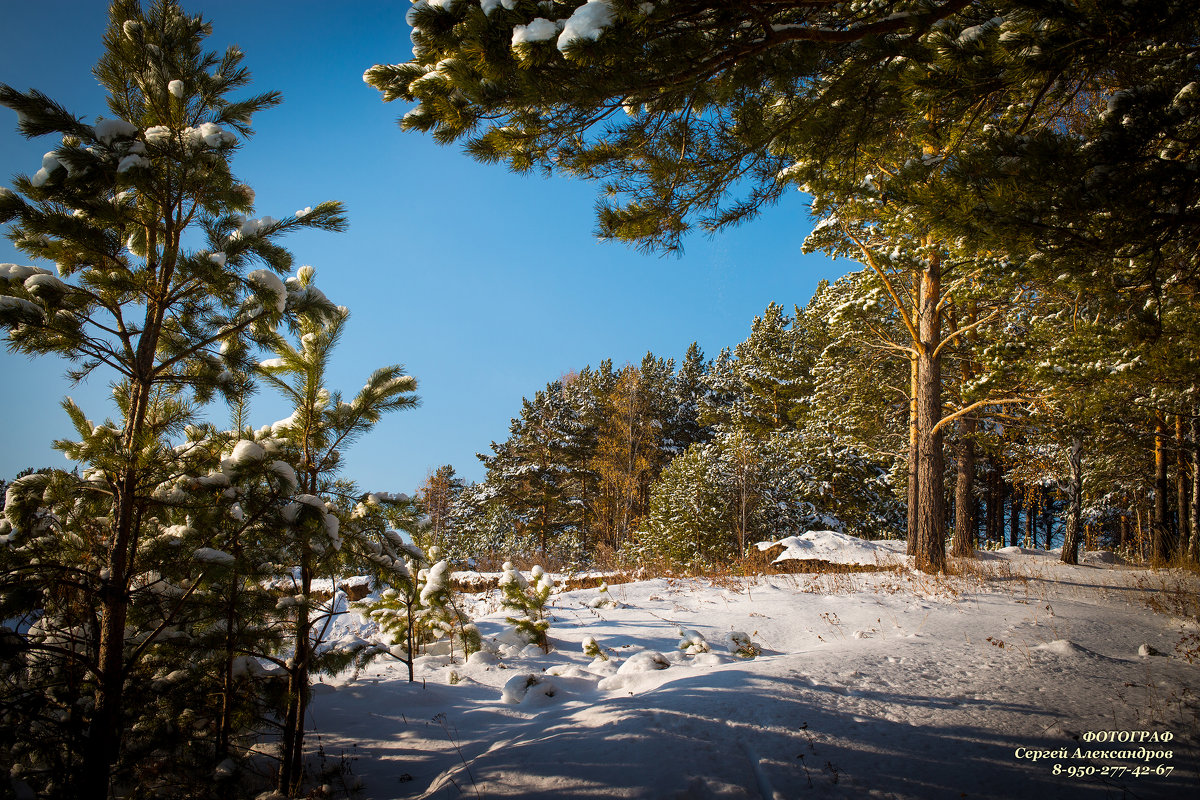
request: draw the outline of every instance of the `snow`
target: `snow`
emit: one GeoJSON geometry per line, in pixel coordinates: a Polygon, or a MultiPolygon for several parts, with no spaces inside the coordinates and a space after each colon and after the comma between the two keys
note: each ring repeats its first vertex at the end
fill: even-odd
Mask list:
{"type": "Polygon", "coordinates": [[[298,486],[297,476],[293,467],[287,463],[276,459],[270,466],[271,471],[280,477],[281,481],[293,490],[298,486]]]}
{"type": "Polygon", "coordinates": [[[755,545],[760,551],[765,551],[776,545],[783,545],[785,549],[772,563],[778,563],[790,560],[816,560],[839,564],[872,566],[877,565],[892,565],[898,563],[905,553],[906,543],[898,540],[871,541],[834,531],[820,530],[808,532],[798,537],[788,537],[777,542],[760,542],[755,545]]]}
{"type": "Polygon", "coordinates": [[[141,155],[135,154],[129,154],[121,158],[117,168],[117,173],[123,173],[136,168],[144,168],[150,166],[150,160],[141,155]]]}
{"type": "Polygon", "coordinates": [[[264,460],[265,452],[264,448],[258,443],[252,440],[242,439],[235,444],[228,459],[233,466],[239,466],[247,463],[264,460]]]}
{"type": "Polygon", "coordinates": [[[45,316],[45,313],[41,307],[31,301],[20,298],[5,296],[0,296],[0,312],[13,311],[18,311],[25,315],[39,318],[45,316]]]}
{"type": "Polygon", "coordinates": [[[231,555],[222,551],[212,548],[204,547],[196,550],[193,555],[196,560],[205,563],[220,565],[229,565],[234,563],[236,559],[231,555]]]}
{"type": "Polygon", "coordinates": [[[543,18],[536,18],[526,25],[514,25],[511,42],[513,47],[522,44],[545,41],[556,37],[560,31],[559,23],[543,18]]]}
{"type": "Polygon", "coordinates": [[[608,0],[591,0],[578,8],[566,22],[557,42],[558,50],[563,51],[572,42],[580,39],[597,40],[605,28],[612,24],[614,20],[614,12],[608,0]]]}
{"type": "MultiPolygon", "coordinates": [[[[287,290],[281,278],[270,270],[260,269],[249,272],[246,276],[247,282],[253,286],[270,294],[274,295],[274,304],[276,311],[282,313],[286,307],[287,299],[287,290]]],[[[269,217],[264,219],[270,221],[269,217]]]]}
{"type": "Polygon", "coordinates": [[[121,119],[106,119],[100,118],[93,129],[97,139],[107,145],[111,145],[117,138],[130,138],[138,134],[138,128],[134,125],[121,119]]]}
{"type": "Polygon", "coordinates": [[[184,94],[184,85],[182,81],[177,79],[175,80],[171,80],[168,84],[168,90],[170,94],[177,98],[182,98],[184,94]]]}
{"type": "MultiPolygon", "coordinates": [[[[320,686],[310,710],[326,756],[353,753],[353,773],[363,783],[362,799],[407,798],[726,798],[1120,797],[1184,797],[1197,780],[1197,668],[1174,650],[1183,632],[1196,632],[1198,624],[1152,610],[1148,604],[1172,596],[1195,596],[1197,577],[1114,565],[1066,566],[1048,552],[984,553],[958,577],[932,577],[909,570],[715,579],[654,579],[612,586],[619,608],[590,609],[596,589],[559,593],[549,601],[551,653],[518,642],[494,590],[460,598],[482,634],[485,650],[463,663],[439,651],[416,658],[416,683],[407,682],[407,667],[388,657],[320,686]],[[1054,761],[1031,759],[1028,751],[1083,748],[1087,731],[1173,731],[1172,756],[1173,774],[1073,777],[1053,774],[1054,761]],[[716,644],[745,637],[758,645],[757,657],[738,657],[716,644]],[[712,646],[692,655],[678,649],[681,634],[712,646]]],[[[358,637],[373,638],[364,622],[351,612],[337,622],[358,637]]],[[[1089,759],[1067,757],[1061,766],[1088,766],[1089,759]]]]}
{"type": "Polygon", "coordinates": [[[144,132],[143,137],[146,143],[151,144],[161,144],[170,140],[174,132],[169,127],[159,125],[150,127],[144,132]]]}
{"type": "Polygon", "coordinates": [[[184,138],[192,148],[199,149],[204,146],[216,148],[224,144],[231,144],[236,142],[236,135],[222,129],[213,122],[205,122],[199,126],[186,128],[183,132],[184,138]]]}
{"type": "Polygon", "coordinates": [[[29,276],[24,282],[24,288],[31,294],[36,296],[44,290],[57,294],[64,293],[69,289],[68,285],[52,274],[40,273],[29,276]]]}
{"type": "Polygon", "coordinates": [[[37,275],[48,275],[53,274],[48,270],[38,267],[9,263],[0,264],[0,279],[23,283],[32,276],[37,275]]]}

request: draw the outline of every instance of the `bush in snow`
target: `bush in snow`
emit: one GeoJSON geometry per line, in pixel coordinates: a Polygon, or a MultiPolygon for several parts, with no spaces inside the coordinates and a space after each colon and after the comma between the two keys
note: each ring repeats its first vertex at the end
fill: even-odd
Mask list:
{"type": "Polygon", "coordinates": [[[501,697],[502,702],[513,705],[521,704],[533,699],[553,698],[560,690],[558,684],[543,674],[526,673],[515,676],[507,681],[502,690],[501,697]]]}
{"type": "Polygon", "coordinates": [[[586,606],[594,609],[603,608],[616,608],[620,605],[611,595],[609,591],[609,585],[603,581],[598,590],[597,596],[585,602],[586,606]]]}
{"type": "Polygon", "coordinates": [[[678,646],[679,650],[688,655],[696,655],[710,652],[710,648],[708,643],[701,634],[694,630],[688,629],[680,629],[679,633],[681,640],[678,646]]]}
{"type": "MultiPolygon", "coordinates": [[[[457,638],[462,645],[464,659],[480,649],[481,643],[479,633],[457,606],[450,582],[449,562],[443,559],[438,561],[426,570],[422,570],[418,577],[421,584],[417,622],[421,644],[434,642],[445,638],[450,643],[452,660],[454,656],[454,642],[457,638]]],[[[431,559],[440,556],[440,549],[432,546],[428,551],[431,559]]]]}
{"type": "Polygon", "coordinates": [[[687,566],[701,566],[736,559],[763,536],[780,538],[783,530],[798,536],[813,528],[841,530],[846,527],[840,519],[844,516],[855,529],[878,534],[897,519],[897,504],[887,485],[882,468],[851,447],[837,447],[821,434],[812,430],[754,433],[722,426],[712,441],[694,445],[668,466],[652,490],[649,515],[639,536],[639,554],[687,566]]]}
{"type": "Polygon", "coordinates": [[[589,636],[584,639],[582,643],[582,652],[587,656],[593,658],[593,660],[598,659],[605,661],[609,660],[608,656],[602,649],[594,638],[589,636]]]}
{"type": "Polygon", "coordinates": [[[550,647],[547,635],[549,621],[546,617],[545,607],[553,588],[552,579],[538,566],[533,566],[528,580],[509,562],[505,562],[500,583],[503,607],[517,614],[506,618],[526,640],[548,652],[550,647]]]}
{"type": "Polygon", "coordinates": [[[726,646],[729,652],[738,657],[746,659],[753,659],[763,652],[761,646],[753,641],[749,635],[741,631],[732,631],[726,634],[725,639],[726,646]]]}

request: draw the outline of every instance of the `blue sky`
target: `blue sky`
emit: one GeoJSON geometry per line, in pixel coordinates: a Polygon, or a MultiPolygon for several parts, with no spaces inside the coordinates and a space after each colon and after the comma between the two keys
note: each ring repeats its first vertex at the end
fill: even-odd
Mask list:
{"type": "MultiPolygon", "coordinates": [[[[422,406],[387,418],[346,454],[346,473],[367,489],[413,492],[431,469],[448,462],[470,481],[484,477],[475,455],[504,437],[522,399],[564,373],[611,357],[617,365],[639,361],[646,351],[678,360],[694,339],[709,357],[747,337],[751,320],[772,302],[805,304],[821,278],[837,278],[848,266],[800,253],[809,225],[804,198],[796,193],[745,226],[712,239],[693,235],[682,258],[641,254],[621,244],[597,242],[593,234],[594,184],[511,174],[501,166],[477,164],[455,147],[439,147],[429,137],[401,132],[395,122],[409,107],[385,103],[360,77],[374,63],[403,61],[410,56],[405,0],[350,2],[185,2],[186,11],[202,13],[213,25],[210,50],[238,43],[255,81],[250,91],[280,90],[285,103],[256,117],[255,134],[234,160],[234,173],[256,190],[257,213],[278,217],[331,198],[346,202],[351,226],[346,234],[306,233],[285,240],[300,264],[314,265],[322,291],[352,312],[331,376],[332,387],[352,394],[375,367],[401,362],[418,380],[422,406]]],[[[106,3],[45,0],[36,4],[4,2],[0,42],[0,81],[20,89],[39,88],[87,121],[106,113],[103,94],[90,72],[102,49],[106,3]]],[[[65,465],[49,442],[72,433],[58,401],[71,394],[95,420],[109,415],[108,376],[98,372],[83,386],[69,387],[61,360],[28,358],[0,353],[2,403],[17,412],[0,431],[0,477],[11,477],[25,466],[65,465]]],[[[0,184],[16,173],[33,174],[54,141],[22,139],[15,131],[16,115],[0,107],[0,184]]],[[[285,417],[289,410],[264,390],[250,404],[255,426],[285,417]]],[[[5,240],[0,241],[0,262],[32,263],[5,240]]],[[[225,410],[213,407],[209,417],[224,423],[225,410]]]]}

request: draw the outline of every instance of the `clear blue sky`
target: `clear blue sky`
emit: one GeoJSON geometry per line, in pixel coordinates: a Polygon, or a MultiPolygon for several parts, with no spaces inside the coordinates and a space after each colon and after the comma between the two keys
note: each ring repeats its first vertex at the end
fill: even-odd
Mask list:
{"type": "MultiPolygon", "coordinates": [[[[238,43],[255,81],[250,91],[280,90],[285,103],[256,117],[256,133],[234,160],[234,173],[256,190],[256,212],[277,217],[330,198],[347,203],[351,228],[344,234],[307,233],[285,240],[300,264],[316,266],[319,287],[353,314],[338,352],[331,386],[352,394],[375,367],[402,362],[419,383],[422,406],[393,415],[346,454],[346,473],[367,489],[413,492],[430,469],[449,462],[470,481],[484,477],[475,453],[504,438],[523,398],[568,371],[611,357],[615,363],[636,362],[648,351],[678,360],[694,339],[709,357],[747,337],[751,320],[773,300],[787,306],[806,303],[820,278],[836,278],[847,267],[800,251],[810,225],[804,198],[797,193],[749,224],[713,239],[692,236],[682,258],[643,255],[620,244],[598,242],[593,235],[595,186],[582,182],[510,174],[502,166],[477,164],[455,147],[441,147],[425,136],[400,132],[395,122],[409,107],[385,103],[360,77],[373,63],[405,61],[411,54],[405,0],[373,0],[360,2],[184,0],[186,11],[202,13],[213,25],[210,50],[238,43]]],[[[90,71],[100,54],[107,4],[94,0],[1,1],[0,80],[19,89],[39,88],[87,121],[106,113],[103,94],[90,71]]],[[[11,412],[0,433],[0,476],[9,478],[26,466],[65,466],[49,442],[72,432],[58,401],[69,393],[96,420],[109,416],[108,377],[99,371],[84,385],[71,388],[63,377],[64,361],[34,360],[0,353],[2,403],[11,412]]],[[[9,185],[12,174],[35,172],[54,141],[21,139],[13,112],[0,107],[0,184],[9,185]]],[[[251,417],[257,427],[285,416],[289,411],[264,391],[252,400],[251,417]]],[[[0,241],[0,262],[32,263],[5,240],[0,241]]],[[[225,410],[213,407],[209,417],[224,423],[225,410]]]]}

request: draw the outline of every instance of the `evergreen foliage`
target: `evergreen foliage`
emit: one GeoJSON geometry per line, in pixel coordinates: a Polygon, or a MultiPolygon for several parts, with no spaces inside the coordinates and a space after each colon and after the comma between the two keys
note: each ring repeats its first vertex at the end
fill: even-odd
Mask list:
{"type": "MultiPolygon", "coordinates": [[[[669,2],[433,3],[417,0],[409,16],[414,44],[411,61],[368,69],[364,76],[384,97],[417,103],[401,122],[402,128],[427,132],[443,143],[462,142],[476,159],[587,177],[600,184],[599,233],[648,247],[675,250],[692,227],[715,231],[748,219],[794,186],[814,195],[831,232],[843,233],[889,286],[890,299],[908,327],[908,341],[883,335],[911,355],[908,470],[910,548],[926,570],[944,566],[944,438],[952,433],[962,478],[970,478],[970,448],[982,414],[1012,396],[991,393],[975,367],[972,339],[1015,291],[1065,284],[1082,292],[1102,288],[1119,307],[1131,300],[1145,311],[1121,322],[1146,337],[1166,304],[1189,302],[1199,249],[1196,133],[1200,128],[1195,51],[1200,21],[1186,0],[1106,0],[1051,5],[1033,0],[905,0],[883,3],[761,3],[669,2]],[[943,415],[942,373],[955,372],[960,380],[946,388],[959,407],[943,415]]],[[[731,356],[717,356],[709,381],[716,391],[729,391],[731,356]]],[[[1156,525],[1165,525],[1164,484],[1157,487],[1156,525]]]]}
{"type": "Polygon", "coordinates": [[[551,649],[547,633],[550,623],[547,618],[545,606],[553,589],[553,582],[540,566],[534,565],[528,579],[509,562],[503,564],[503,573],[500,580],[503,607],[515,613],[507,619],[514,626],[515,630],[531,644],[535,644],[547,653],[551,649]]]}
{"type": "Polygon", "coordinates": [[[107,118],[85,123],[41,93],[0,86],[0,103],[16,110],[22,135],[58,137],[35,175],[16,177],[13,191],[0,190],[0,214],[15,245],[33,258],[55,262],[58,274],[36,266],[0,266],[0,320],[16,353],[64,356],[74,380],[106,373],[113,377],[115,419],[95,420],[68,398],[63,404],[76,435],[55,445],[83,468],[78,474],[56,470],[20,478],[7,487],[0,560],[0,609],[16,626],[4,629],[1,765],[16,782],[12,790],[64,797],[228,797],[254,788],[246,757],[256,735],[280,723],[290,751],[279,774],[287,792],[299,790],[302,708],[312,670],[334,672],[368,653],[366,642],[322,644],[322,628],[340,597],[314,602],[310,584],[317,571],[332,578],[356,560],[383,574],[395,566],[395,524],[410,521],[406,503],[358,504],[352,487],[335,477],[340,451],[387,411],[413,404],[412,381],[396,368],[380,371],[348,404],[307,388],[289,421],[257,431],[245,427],[246,399],[259,372],[255,352],[274,348],[281,363],[263,368],[282,387],[287,374],[319,377],[313,353],[326,354],[344,317],[312,283],[308,266],[285,279],[294,262],[278,240],[295,229],[341,230],[346,226],[339,203],[323,203],[286,216],[252,218],[254,193],[231,173],[230,159],[250,133],[253,114],[280,102],[276,92],[232,99],[250,81],[236,46],[220,54],[204,51],[209,24],[166,0],[144,9],[135,0],[117,0],[111,7],[104,54],[93,73],[109,94],[107,118]],[[203,405],[219,395],[239,412],[234,431],[223,432],[198,420],[203,405]],[[286,344],[281,326],[303,338],[298,348],[286,344]]]}

